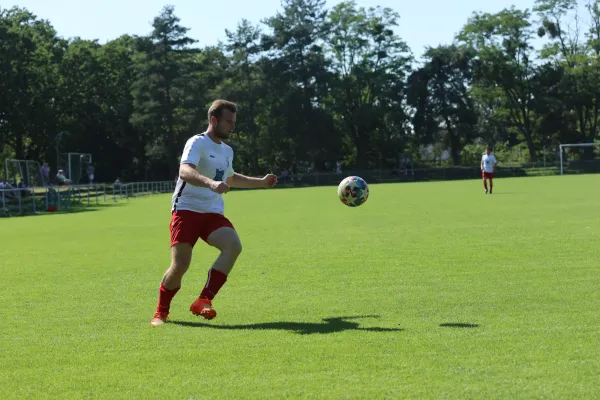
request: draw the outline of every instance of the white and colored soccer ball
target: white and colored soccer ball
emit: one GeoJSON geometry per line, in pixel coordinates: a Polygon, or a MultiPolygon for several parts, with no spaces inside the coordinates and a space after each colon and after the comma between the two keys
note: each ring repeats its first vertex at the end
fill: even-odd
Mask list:
{"type": "Polygon", "coordinates": [[[365,180],[357,176],[350,176],[342,180],[338,187],[338,196],[342,203],[350,207],[357,207],[363,204],[367,201],[369,194],[369,189],[365,180]]]}

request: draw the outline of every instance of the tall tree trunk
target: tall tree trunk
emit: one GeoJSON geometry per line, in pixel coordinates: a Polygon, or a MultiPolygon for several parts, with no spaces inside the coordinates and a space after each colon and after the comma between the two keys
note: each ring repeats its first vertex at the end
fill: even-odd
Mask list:
{"type": "Polygon", "coordinates": [[[15,140],[15,158],[18,159],[24,159],[25,156],[24,151],[25,151],[24,144],[24,133],[21,127],[20,127],[14,132],[16,133],[15,140]]]}
{"type": "Polygon", "coordinates": [[[452,124],[448,116],[443,116],[446,123],[446,128],[448,136],[448,142],[450,146],[451,154],[453,161],[453,165],[457,166],[460,165],[461,147],[460,138],[455,134],[455,130],[452,128],[452,124]]]}
{"type": "Polygon", "coordinates": [[[176,148],[176,140],[174,128],[173,105],[171,101],[171,89],[168,85],[165,90],[166,113],[167,133],[168,135],[166,143],[167,153],[167,159],[166,161],[168,166],[169,176],[174,177],[178,170],[176,163],[172,160],[176,160],[178,155],[178,151],[176,148]]]}
{"type": "Polygon", "coordinates": [[[357,134],[357,139],[355,142],[357,149],[357,167],[360,169],[368,169],[368,148],[369,142],[368,137],[366,132],[361,132],[359,127],[357,134]]]}

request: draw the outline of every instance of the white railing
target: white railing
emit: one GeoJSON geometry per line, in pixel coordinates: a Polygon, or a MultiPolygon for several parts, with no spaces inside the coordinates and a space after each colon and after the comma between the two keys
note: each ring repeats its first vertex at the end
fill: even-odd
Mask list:
{"type": "Polygon", "coordinates": [[[0,216],[9,216],[35,214],[59,211],[68,211],[78,207],[93,207],[101,204],[112,203],[130,198],[156,194],[173,193],[175,186],[175,181],[156,181],[154,182],[135,182],[123,184],[104,184],[70,185],[46,187],[0,189],[0,216]]]}

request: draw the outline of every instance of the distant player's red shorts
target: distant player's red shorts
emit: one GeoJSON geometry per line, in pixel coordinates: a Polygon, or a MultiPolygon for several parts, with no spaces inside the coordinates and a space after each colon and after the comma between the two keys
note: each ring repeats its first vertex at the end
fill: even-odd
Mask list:
{"type": "Polygon", "coordinates": [[[482,179],[492,179],[494,178],[494,174],[493,172],[491,173],[482,171],[482,179]]]}
{"type": "Polygon", "coordinates": [[[170,240],[171,246],[178,243],[190,243],[193,247],[199,238],[206,242],[209,235],[216,230],[222,227],[227,227],[234,228],[231,222],[223,215],[216,213],[199,213],[187,210],[179,210],[172,213],[172,217],[170,223],[170,240]]]}

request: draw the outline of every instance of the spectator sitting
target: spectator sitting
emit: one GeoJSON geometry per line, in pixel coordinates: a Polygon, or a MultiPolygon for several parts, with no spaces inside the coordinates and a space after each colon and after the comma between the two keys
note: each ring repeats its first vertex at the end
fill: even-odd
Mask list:
{"type": "Polygon", "coordinates": [[[21,188],[21,192],[24,197],[35,194],[33,190],[28,190],[26,185],[24,181],[22,179],[17,186],[20,190],[21,188]]]}
{"type": "Polygon", "coordinates": [[[5,181],[0,181],[0,189],[5,189],[4,194],[5,198],[10,199],[17,198],[17,193],[14,192],[13,187],[9,182],[5,181]]]}
{"type": "Polygon", "coordinates": [[[65,177],[64,172],[62,169],[59,169],[57,175],[56,174],[57,181],[59,185],[67,185],[71,183],[71,180],[65,177]]]}

